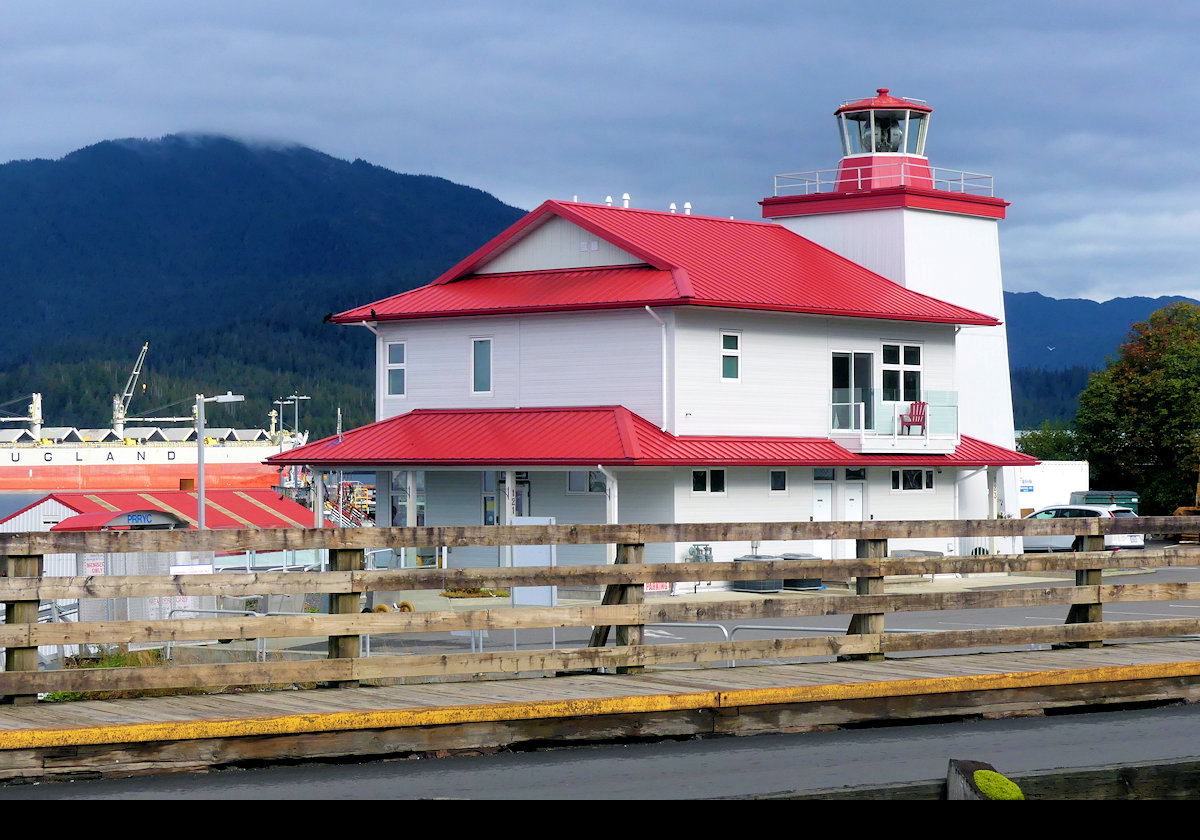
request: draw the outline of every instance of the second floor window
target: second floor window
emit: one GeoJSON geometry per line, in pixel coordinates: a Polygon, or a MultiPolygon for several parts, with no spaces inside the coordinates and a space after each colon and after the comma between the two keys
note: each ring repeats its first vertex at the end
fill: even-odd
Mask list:
{"type": "Polygon", "coordinates": [[[406,342],[391,342],[386,345],[386,392],[388,396],[406,396],[406,342]]]}
{"type": "Polygon", "coordinates": [[[721,339],[722,352],[721,359],[721,378],[725,381],[740,381],[740,333],[734,332],[721,332],[721,339]]]}
{"type": "Polygon", "coordinates": [[[889,402],[912,402],[921,400],[921,382],[922,348],[918,345],[884,344],[882,348],[882,400],[889,402]]]}
{"type": "Polygon", "coordinates": [[[472,340],[472,394],[492,394],[492,338],[477,338],[472,340]]]}

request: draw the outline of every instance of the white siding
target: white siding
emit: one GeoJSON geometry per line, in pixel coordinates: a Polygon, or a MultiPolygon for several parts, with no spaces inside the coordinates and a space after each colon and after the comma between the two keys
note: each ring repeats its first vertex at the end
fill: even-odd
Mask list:
{"type": "Polygon", "coordinates": [[[549,219],[475,271],[480,274],[540,270],[559,268],[581,268],[618,265],[644,264],[644,260],[631,254],[566,220],[556,216],[549,219]]]}
{"type": "Polygon", "coordinates": [[[708,435],[720,434],[826,437],[829,433],[832,353],[839,351],[874,353],[874,388],[882,387],[881,346],[884,341],[920,343],[923,349],[922,388],[927,391],[954,391],[954,327],[949,325],[730,311],[692,309],[676,313],[675,352],[679,362],[676,372],[676,433],[708,435]],[[739,382],[722,381],[720,364],[721,330],[740,330],[741,374],[739,382]]]}
{"type": "MultiPolygon", "coordinates": [[[[530,472],[530,514],[536,516],[554,516],[558,524],[602,524],[606,522],[606,495],[602,493],[567,494],[567,471],[561,472],[530,472]]],[[[607,561],[605,545],[559,545],[557,549],[557,563],[561,565],[576,565],[603,564],[607,561]]]]}
{"type": "Polygon", "coordinates": [[[377,348],[377,420],[420,408],[470,408],[623,405],[652,422],[661,423],[662,407],[661,327],[643,309],[588,313],[554,313],[516,317],[444,319],[381,325],[377,348]],[[493,392],[486,396],[471,394],[471,338],[492,337],[493,392]],[[386,396],[386,343],[406,341],[406,396],[386,396]]]}
{"type": "MultiPolygon", "coordinates": [[[[674,493],[674,469],[638,469],[617,471],[618,491],[619,521],[624,524],[659,524],[675,522],[674,493]]],[[[676,561],[677,553],[675,543],[646,544],[644,562],[651,563],[670,563],[676,561]]]]}

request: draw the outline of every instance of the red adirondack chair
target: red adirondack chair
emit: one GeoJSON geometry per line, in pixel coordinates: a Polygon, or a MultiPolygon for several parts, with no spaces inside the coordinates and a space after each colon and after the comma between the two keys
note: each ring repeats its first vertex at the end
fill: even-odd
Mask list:
{"type": "Polygon", "coordinates": [[[926,432],[928,402],[920,401],[911,403],[908,413],[900,415],[900,422],[903,434],[910,434],[909,430],[913,427],[919,427],[919,434],[924,435],[926,432]]]}

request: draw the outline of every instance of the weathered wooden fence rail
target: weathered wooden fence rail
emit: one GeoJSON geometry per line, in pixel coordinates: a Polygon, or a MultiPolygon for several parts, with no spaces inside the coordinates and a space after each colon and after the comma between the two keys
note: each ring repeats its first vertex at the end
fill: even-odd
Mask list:
{"type": "Polygon", "coordinates": [[[144,531],[0,535],[0,602],[6,603],[6,624],[0,627],[0,645],[7,653],[0,694],[15,702],[33,702],[45,692],[234,686],[310,682],[353,685],[362,680],[611,668],[626,671],[655,666],[829,655],[878,658],[893,652],[1033,644],[1097,645],[1107,639],[1200,635],[1200,618],[1103,622],[1103,603],[1200,599],[1200,583],[1103,584],[1102,570],[1200,565],[1200,547],[1128,551],[1103,550],[1104,533],[1183,533],[1200,531],[1200,518],[1147,517],[1139,519],[1021,520],[831,523],[731,523],[684,525],[598,525],[242,531],[144,531]],[[328,637],[327,659],[83,670],[37,670],[37,647],[52,645],[100,645],[297,637],[328,637]],[[281,549],[330,549],[330,572],[225,572],[215,575],[42,577],[41,555],[53,553],[281,549]],[[202,595],[245,596],[283,593],[330,594],[329,614],[187,618],[169,620],[37,623],[38,605],[48,600],[202,595]],[[364,550],[387,546],[577,544],[617,542],[618,565],[464,569],[364,570],[364,550]],[[547,585],[606,585],[601,604],[555,607],[360,613],[360,595],[372,591],[547,585]],[[593,628],[589,648],[359,657],[361,635],[588,626],[593,628]],[[641,563],[645,543],[855,538],[859,556],[853,559],[657,564],[641,563]],[[653,623],[702,622],[829,615],[851,616],[845,635],[646,645],[640,628],[653,623]],[[1085,551],[1059,554],[911,558],[887,556],[887,539],[970,536],[1019,536],[1025,534],[1074,534],[1086,537],[1085,551]],[[889,613],[1013,607],[1066,606],[1064,625],[895,634],[885,634],[885,618],[889,613]],[[855,594],[821,593],[696,602],[642,598],[648,582],[735,581],[790,578],[855,579],[855,594]],[[1075,572],[1074,585],[1001,590],[889,593],[883,588],[888,577],[936,574],[1014,572],[1075,572]],[[608,628],[616,628],[614,647],[606,647],[608,628]]]}

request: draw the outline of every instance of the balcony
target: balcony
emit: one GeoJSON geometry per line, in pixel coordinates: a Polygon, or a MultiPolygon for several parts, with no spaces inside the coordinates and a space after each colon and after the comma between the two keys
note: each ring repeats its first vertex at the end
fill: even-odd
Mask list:
{"type": "Polygon", "coordinates": [[[906,454],[950,454],[960,443],[958,396],[956,391],[923,391],[920,398],[928,404],[925,427],[903,427],[900,416],[909,413],[911,402],[884,401],[880,391],[873,389],[834,389],[830,391],[830,416],[829,436],[848,450],[867,454],[901,453],[906,454]]]}

